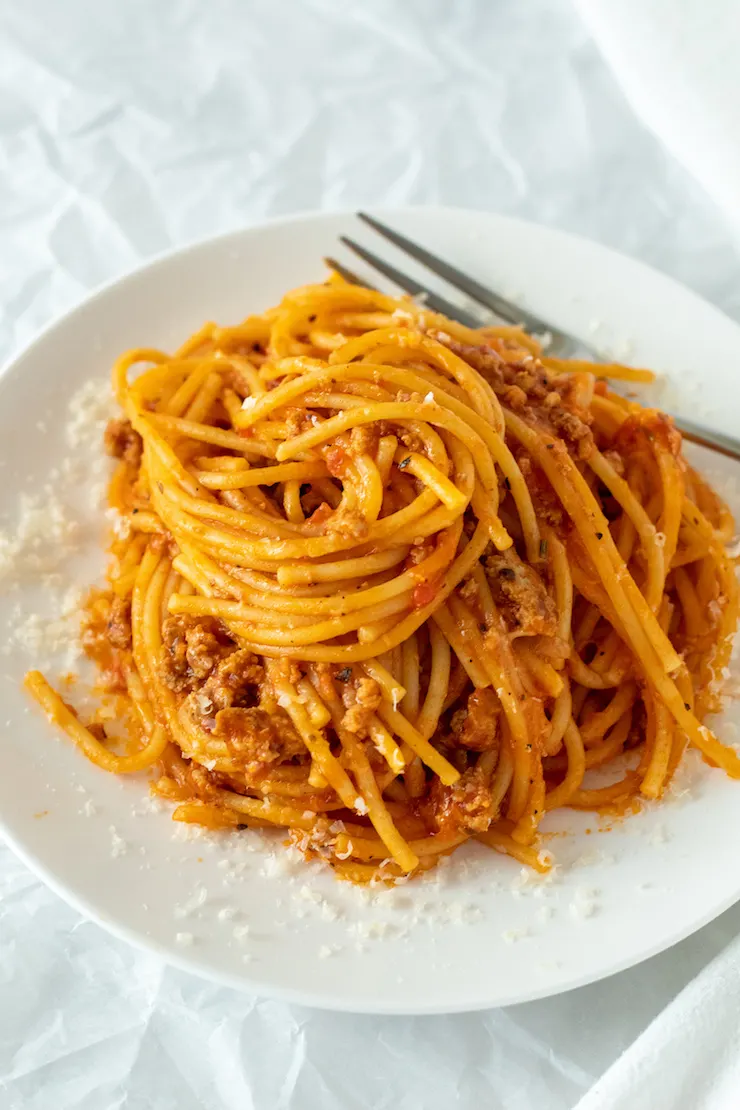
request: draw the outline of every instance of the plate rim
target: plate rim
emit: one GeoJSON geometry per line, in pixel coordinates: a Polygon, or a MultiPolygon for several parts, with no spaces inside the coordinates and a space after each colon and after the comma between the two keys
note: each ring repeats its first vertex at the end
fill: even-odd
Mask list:
{"type": "MultiPolygon", "coordinates": [[[[145,271],[153,270],[179,256],[183,256],[223,243],[237,236],[276,226],[314,222],[323,218],[356,218],[359,208],[349,207],[323,210],[302,209],[296,212],[265,217],[214,235],[205,235],[178,246],[167,247],[91,289],[67,308],[57,313],[6,359],[0,367],[0,382],[13,370],[15,363],[28,354],[52,332],[109,292],[136,279],[145,271]]],[[[415,205],[367,205],[361,209],[379,218],[402,216],[407,213],[441,214],[468,217],[490,218],[565,240],[575,241],[587,248],[595,247],[659,278],[699,302],[729,324],[740,330],[740,324],[716,305],[676,278],[639,258],[580,233],[496,211],[432,203],[415,205]]]]}
{"type": "Polygon", "coordinates": [[[365,999],[361,1005],[353,1005],[350,997],[328,994],[318,995],[292,988],[265,984],[250,977],[249,973],[238,976],[205,966],[196,959],[191,959],[133,929],[105,916],[83,897],[67,889],[44,864],[9,833],[0,812],[0,833],[16,856],[47,886],[68,905],[105,932],[130,945],[136,950],[160,959],[165,966],[170,966],[203,980],[233,989],[242,994],[252,992],[257,998],[272,999],[291,1005],[328,1012],[390,1017],[439,1016],[481,1012],[491,1009],[507,1008],[559,996],[609,979],[616,975],[641,965],[652,958],[667,952],[717,919],[740,900],[740,888],[717,910],[715,906],[690,926],[677,930],[668,943],[659,942],[651,946],[638,958],[627,957],[601,974],[576,976],[554,990],[546,987],[490,1001],[480,1000],[406,1007],[402,1002],[397,1005],[381,1002],[376,1005],[365,999]]]}

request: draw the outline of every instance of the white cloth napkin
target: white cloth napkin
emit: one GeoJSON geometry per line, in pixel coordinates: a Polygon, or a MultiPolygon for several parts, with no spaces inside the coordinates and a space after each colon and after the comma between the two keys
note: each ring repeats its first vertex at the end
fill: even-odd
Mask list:
{"type": "Polygon", "coordinates": [[[637,114],[663,141],[670,151],[702,184],[740,230],[740,3],[734,0],[574,0],[637,114]]]}
{"type": "MultiPolygon", "coordinates": [[[[725,211],[740,232],[740,2],[734,0],[578,0],[574,1],[635,111],[725,211]]],[[[740,1104],[740,939],[736,939],[669,1004],[578,1104],[577,1110],[735,1110],[740,1104]]]]}
{"type": "Polygon", "coordinates": [[[651,1024],[578,1104],[576,1110],[722,1110],[737,1110],[740,1100],[740,938],[736,939],[706,967],[651,1024]]]}
{"type": "MultiPolygon", "coordinates": [[[[725,211],[740,232],[740,3],[734,0],[574,0],[635,111],[725,211]]],[[[653,1110],[657,1107],[698,1110],[735,1110],[740,1104],[740,940],[735,940],[678,995],[578,1104],[577,1110],[653,1110]]]]}

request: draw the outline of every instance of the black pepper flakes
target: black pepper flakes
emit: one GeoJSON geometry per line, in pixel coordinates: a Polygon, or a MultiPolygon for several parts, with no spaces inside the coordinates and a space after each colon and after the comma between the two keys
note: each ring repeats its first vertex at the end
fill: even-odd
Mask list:
{"type": "Polygon", "coordinates": [[[344,683],[348,682],[352,675],[352,667],[346,667],[339,671],[337,675],[338,680],[344,683]]]}
{"type": "Polygon", "coordinates": [[[406,468],[410,463],[411,459],[410,456],[402,460],[398,464],[398,469],[402,470],[406,468]]]}
{"type": "Polygon", "coordinates": [[[602,532],[598,532],[595,534],[597,539],[600,540],[603,538],[603,534],[602,532]]]}

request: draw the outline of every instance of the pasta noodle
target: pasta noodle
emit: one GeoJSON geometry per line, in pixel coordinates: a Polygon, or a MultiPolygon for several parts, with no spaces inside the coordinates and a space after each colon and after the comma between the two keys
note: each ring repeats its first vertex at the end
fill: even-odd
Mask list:
{"type": "Polygon", "coordinates": [[[86,724],[36,670],[26,676],[29,691],[96,765],[119,774],[154,768],[153,790],[177,803],[174,819],[220,829],[279,827],[308,858],[324,858],[343,879],[392,881],[425,869],[472,838],[543,871],[538,829],[545,813],[557,807],[624,807],[636,799],[661,797],[688,742],[731,777],[740,777],[740,759],[701,723],[716,707],[739,611],[734,566],[725,548],[734,527],[726,507],[681,455],[681,440],[667,416],[611,393],[603,375],[643,382],[647,372],[550,359],[516,327],[471,330],[413,303],[349,284],[333,273],[327,283],[293,290],[276,308],[227,329],[208,323],[172,356],[150,348],[130,351],[115,364],[112,383],[124,416],[108,427],[106,443],[118,460],[109,498],[123,518],[113,541],[109,587],[91,593],[84,615],[84,643],[98,666],[104,708],[86,724]]]}

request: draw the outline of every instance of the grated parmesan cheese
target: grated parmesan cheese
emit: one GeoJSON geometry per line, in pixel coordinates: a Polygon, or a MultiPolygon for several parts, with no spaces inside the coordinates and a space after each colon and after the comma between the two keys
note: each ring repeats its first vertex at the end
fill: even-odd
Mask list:
{"type": "Polygon", "coordinates": [[[84,593],[77,587],[70,587],[62,597],[59,614],[54,617],[46,617],[36,611],[24,616],[19,606],[14,615],[3,650],[4,654],[10,654],[15,648],[39,661],[46,659],[51,655],[59,655],[62,669],[72,671],[83,654],[79,625],[79,611],[84,593]]]}
{"type": "Polygon", "coordinates": [[[19,515],[15,530],[12,534],[0,532],[0,581],[13,577],[16,582],[23,581],[24,573],[30,578],[56,571],[64,560],[78,549],[79,524],[68,516],[68,511],[50,486],[46,488],[43,497],[21,494],[19,501],[19,515]]]}
{"type": "Polygon", "coordinates": [[[583,887],[578,887],[575,892],[573,899],[569,906],[570,915],[577,920],[581,920],[594,916],[598,911],[599,907],[597,899],[599,891],[595,889],[591,889],[583,887]]]}
{"type": "Polygon", "coordinates": [[[190,916],[206,903],[208,891],[201,885],[196,887],[191,897],[185,902],[174,907],[174,917],[178,919],[182,919],[190,916]]]}
{"type": "MultiPolygon", "coordinates": [[[[53,665],[64,671],[75,671],[83,653],[79,633],[79,611],[83,594],[65,564],[80,553],[84,527],[89,527],[89,514],[85,514],[82,497],[92,492],[96,509],[107,484],[110,462],[100,448],[105,423],[114,412],[115,402],[106,379],[86,382],[69,403],[64,432],[67,450],[62,462],[48,473],[47,483],[40,493],[19,495],[17,518],[0,535],[0,580],[5,588],[38,587],[45,593],[31,597],[19,593],[19,602],[8,623],[6,637],[0,652],[7,654],[17,651],[33,657],[35,664],[44,668],[53,665]]],[[[120,535],[125,524],[119,516],[119,522],[111,521],[120,535]]]]}
{"type": "Polygon", "coordinates": [[[68,409],[68,419],[65,429],[65,436],[68,446],[72,448],[99,446],[106,422],[115,414],[115,402],[107,382],[103,379],[90,379],[72,396],[68,409]]]}
{"type": "Polygon", "coordinates": [[[105,512],[105,516],[111,524],[111,528],[117,539],[128,539],[132,530],[130,518],[121,514],[115,507],[109,507],[105,512]]]}
{"type": "Polygon", "coordinates": [[[527,928],[523,928],[519,929],[510,929],[502,932],[501,936],[505,943],[514,943],[520,940],[528,938],[531,934],[527,928]]]}
{"type": "Polygon", "coordinates": [[[343,853],[335,852],[336,858],[340,860],[344,860],[348,859],[351,855],[353,850],[353,842],[349,839],[347,843],[347,850],[343,853]]]}
{"type": "Polygon", "coordinates": [[[668,832],[663,824],[656,824],[649,834],[648,838],[649,844],[657,846],[665,843],[670,839],[668,832]]]}
{"type": "MultiPolygon", "coordinates": [[[[295,870],[295,861],[288,855],[287,851],[280,851],[270,855],[266,858],[260,871],[261,877],[274,878],[278,878],[288,876],[295,870]]],[[[299,856],[300,860],[304,857],[299,856]]]]}
{"type": "Polygon", "coordinates": [[[117,858],[125,855],[128,851],[129,845],[127,841],[119,835],[115,827],[111,825],[109,829],[111,836],[111,850],[110,852],[111,858],[117,858]]]}

